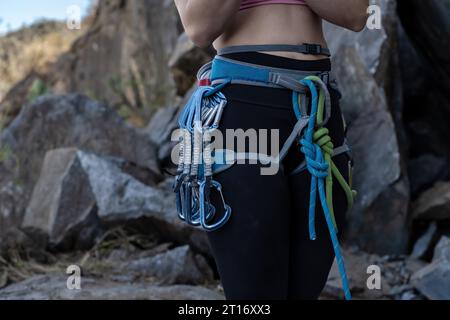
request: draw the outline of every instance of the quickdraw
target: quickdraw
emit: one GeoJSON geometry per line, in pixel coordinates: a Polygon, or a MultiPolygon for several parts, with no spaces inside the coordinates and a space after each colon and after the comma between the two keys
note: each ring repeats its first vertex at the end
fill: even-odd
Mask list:
{"type": "Polygon", "coordinates": [[[199,88],[192,96],[179,118],[179,125],[182,135],[180,139],[179,161],[176,180],[174,186],[178,215],[185,222],[193,226],[199,226],[208,231],[216,230],[225,224],[231,216],[231,208],[225,202],[222,191],[222,187],[219,182],[213,180],[213,163],[211,145],[211,131],[217,129],[227,102],[225,96],[219,92],[219,87],[204,86],[199,88]],[[210,194],[213,189],[220,193],[225,213],[220,220],[212,224],[209,223],[214,219],[216,210],[210,201],[210,194]]]}
{"type": "MultiPolygon", "coordinates": [[[[215,59],[201,68],[197,76],[200,85],[188,101],[179,118],[179,126],[181,130],[177,176],[174,185],[178,216],[188,224],[209,231],[214,231],[225,225],[232,215],[232,209],[225,201],[221,184],[212,178],[215,173],[226,170],[235,164],[223,163],[218,159],[225,153],[211,148],[211,139],[214,130],[218,129],[220,121],[227,104],[226,98],[221,92],[222,88],[232,83],[292,89],[293,93],[293,108],[298,121],[292,133],[281,150],[277,160],[281,163],[295,141],[299,143],[301,152],[305,155],[305,161],[291,173],[296,174],[306,169],[311,175],[309,217],[309,232],[311,241],[316,239],[315,222],[317,192],[329,231],[342,281],[345,298],[352,299],[337,234],[337,227],[334,215],[332,192],[334,176],[345,192],[350,211],[356,192],[351,189],[351,171],[349,167],[349,182],[348,184],[332,160],[334,156],[351,151],[347,144],[336,148],[331,141],[328,130],[325,126],[331,115],[331,103],[327,85],[329,72],[306,72],[266,67],[232,60],[221,56],[219,52],[215,59]],[[210,201],[210,196],[214,191],[219,193],[224,210],[222,216],[218,218],[216,209],[210,201]]],[[[241,46],[228,48],[223,52],[264,51],[284,51],[282,49],[293,49],[278,45],[259,45],[257,46],[241,46]]],[[[254,154],[235,155],[235,162],[239,157],[250,159],[254,154]]]]}

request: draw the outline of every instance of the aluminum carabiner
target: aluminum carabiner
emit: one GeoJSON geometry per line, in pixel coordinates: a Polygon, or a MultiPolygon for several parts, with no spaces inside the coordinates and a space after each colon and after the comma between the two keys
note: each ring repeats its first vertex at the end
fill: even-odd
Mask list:
{"type": "Polygon", "coordinates": [[[224,225],[229,219],[231,215],[232,211],[231,207],[226,204],[222,191],[222,187],[220,183],[214,180],[210,179],[206,179],[201,182],[199,187],[200,193],[200,222],[203,229],[209,232],[214,231],[218,229],[224,225]],[[224,215],[220,220],[213,224],[208,224],[209,219],[206,213],[206,206],[214,208],[210,202],[209,196],[212,188],[216,189],[219,193],[222,200],[224,211],[224,215]]]}

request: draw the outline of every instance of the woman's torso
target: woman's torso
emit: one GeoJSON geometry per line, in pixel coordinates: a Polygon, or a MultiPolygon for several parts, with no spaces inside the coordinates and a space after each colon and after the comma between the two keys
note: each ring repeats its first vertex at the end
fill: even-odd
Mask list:
{"type": "MultiPolygon", "coordinates": [[[[217,49],[229,46],[249,44],[296,44],[309,43],[320,44],[325,47],[327,46],[324,37],[322,27],[322,21],[307,5],[279,4],[270,4],[268,5],[262,5],[239,11],[230,23],[226,31],[218,38],[214,41],[213,46],[217,49]]],[[[323,59],[325,56],[314,56],[291,52],[269,52],[272,54],[295,59],[310,60],[323,59]]]]}

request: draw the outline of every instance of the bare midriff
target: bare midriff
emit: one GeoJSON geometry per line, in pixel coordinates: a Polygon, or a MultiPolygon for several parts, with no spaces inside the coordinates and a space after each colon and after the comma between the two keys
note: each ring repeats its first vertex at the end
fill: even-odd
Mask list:
{"type": "MultiPolygon", "coordinates": [[[[327,46],[323,33],[321,18],[314,13],[308,6],[304,5],[274,4],[269,5],[265,5],[239,11],[233,19],[224,33],[214,41],[213,46],[217,49],[230,46],[260,44],[297,44],[308,43],[319,44],[326,48],[327,46]]],[[[326,58],[325,56],[310,55],[293,52],[266,52],[266,53],[284,57],[302,60],[316,60],[326,58]]]]}

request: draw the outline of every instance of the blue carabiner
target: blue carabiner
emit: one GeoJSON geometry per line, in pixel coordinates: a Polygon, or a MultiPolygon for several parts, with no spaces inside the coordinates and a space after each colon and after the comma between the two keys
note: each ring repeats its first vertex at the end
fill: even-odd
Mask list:
{"type": "MultiPolygon", "coordinates": [[[[200,198],[200,194],[196,195],[198,196],[193,196],[193,212],[195,212],[192,216],[192,220],[195,221],[195,226],[200,226],[201,224],[201,218],[200,205],[201,201],[200,198]]],[[[206,218],[208,221],[214,217],[215,213],[215,207],[209,204],[208,212],[207,213],[206,218]]]]}
{"type": "Polygon", "coordinates": [[[186,183],[183,187],[183,192],[181,193],[182,197],[182,214],[186,223],[193,226],[198,226],[199,224],[194,218],[195,204],[192,197],[192,182],[188,182],[190,183],[186,183]]]}
{"type": "Polygon", "coordinates": [[[203,229],[209,232],[214,231],[218,229],[224,225],[228,221],[231,216],[232,210],[230,206],[226,204],[223,194],[221,184],[218,182],[213,180],[205,179],[200,184],[200,219],[201,225],[203,229]],[[209,199],[210,189],[212,188],[216,189],[219,193],[221,197],[224,209],[224,214],[222,218],[217,222],[213,224],[208,224],[209,219],[206,213],[206,206],[211,207],[212,205],[209,199]]]}

